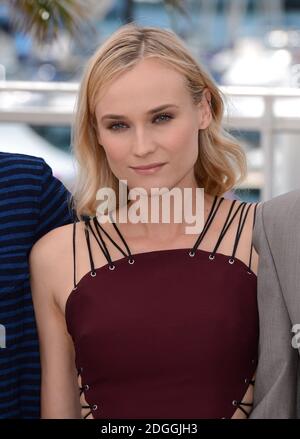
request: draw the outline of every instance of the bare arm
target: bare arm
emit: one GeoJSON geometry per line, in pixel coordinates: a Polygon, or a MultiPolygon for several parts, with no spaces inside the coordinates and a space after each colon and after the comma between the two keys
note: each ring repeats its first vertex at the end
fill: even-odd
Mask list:
{"type": "Polygon", "coordinates": [[[77,374],[75,364],[73,342],[66,328],[65,318],[55,302],[53,293],[55,278],[54,274],[55,270],[55,257],[51,256],[52,250],[55,246],[55,230],[44,237],[36,243],[31,252],[30,257],[30,265],[31,287],[40,345],[42,377],[41,388],[41,418],[81,418],[81,411],[78,387],[77,374]],[[48,239],[51,233],[53,238],[48,239]]]}

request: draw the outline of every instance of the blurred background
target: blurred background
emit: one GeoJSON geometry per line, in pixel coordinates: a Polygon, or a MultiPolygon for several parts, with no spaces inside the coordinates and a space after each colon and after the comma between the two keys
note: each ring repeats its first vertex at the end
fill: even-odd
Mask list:
{"type": "Polygon", "coordinates": [[[74,179],[75,167],[70,152],[70,131],[78,86],[86,60],[101,42],[122,24],[133,21],[140,24],[172,29],[183,39],[196,57],[208,70],[226,95],[226,111],[224,122],[226,129],[237,137],[246,151],[248,160],[248,177],[236,194],[247,201],[265,200],[300,187],[300,0],[77,0],[0,0],[0,151],[16,152],[43,157],[52,168],[55,174],[71,190],[74,179]]]}

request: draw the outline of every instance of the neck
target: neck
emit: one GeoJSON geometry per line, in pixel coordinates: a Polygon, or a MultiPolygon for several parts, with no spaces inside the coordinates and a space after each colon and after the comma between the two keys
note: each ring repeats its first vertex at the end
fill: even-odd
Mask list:
{"type": "Polygon", "coordinates": [[[186,234],[191,234],[198,235],[201,231],[213,201],[214,197],[193,186],[189,191],[175,190],[175,196],[171,196],[167,193],[160,197],[150,196],[144,197],[141,203],[137,203],[131,200],[128,205],[119,209],[117,219],[115,213],[112,215],[118,223],[123,222],[127,222],[128,228],[138,230],[138,235],[150,240],[150,241],[165,242],[174,240],[186,234]]]}

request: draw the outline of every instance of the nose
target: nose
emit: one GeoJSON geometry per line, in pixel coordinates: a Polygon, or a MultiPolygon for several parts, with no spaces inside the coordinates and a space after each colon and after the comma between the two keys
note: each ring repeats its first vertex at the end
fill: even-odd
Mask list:
{"type": "Polygon", "coordinates": [[[132,141],[132,152],[135,156],[139,157],[143,157],[148,155],[149,154],[154,152],[156,148],[155,144],[152,140],[151,136],[145,129],[141,128],[137,128],[135,134],[135,135],[132,141]]]}

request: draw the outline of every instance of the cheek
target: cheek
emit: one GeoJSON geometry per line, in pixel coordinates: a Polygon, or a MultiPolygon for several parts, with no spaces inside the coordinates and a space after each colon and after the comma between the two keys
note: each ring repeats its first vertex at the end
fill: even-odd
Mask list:
{"type": "Polygon", "coordinates": [[[171,152],[180,156],[183,154],[186,155],[194,155],[198,150],[198,128],[193,126],[189,121],[183,121],[182,123],[178,124],[174,130],[167,130],[165,137],[160,139],[162,145],[166,145],[171,152]]]}
{"type": "Polygon", "coordinates": [[[109,162],[117,162],[121,163],[124,158],[128,155],[129,147],[124,139],[124,136],[123,138],[117,134],[115,135],[102,136],[102,142],[107,158],[109,162]]]}

